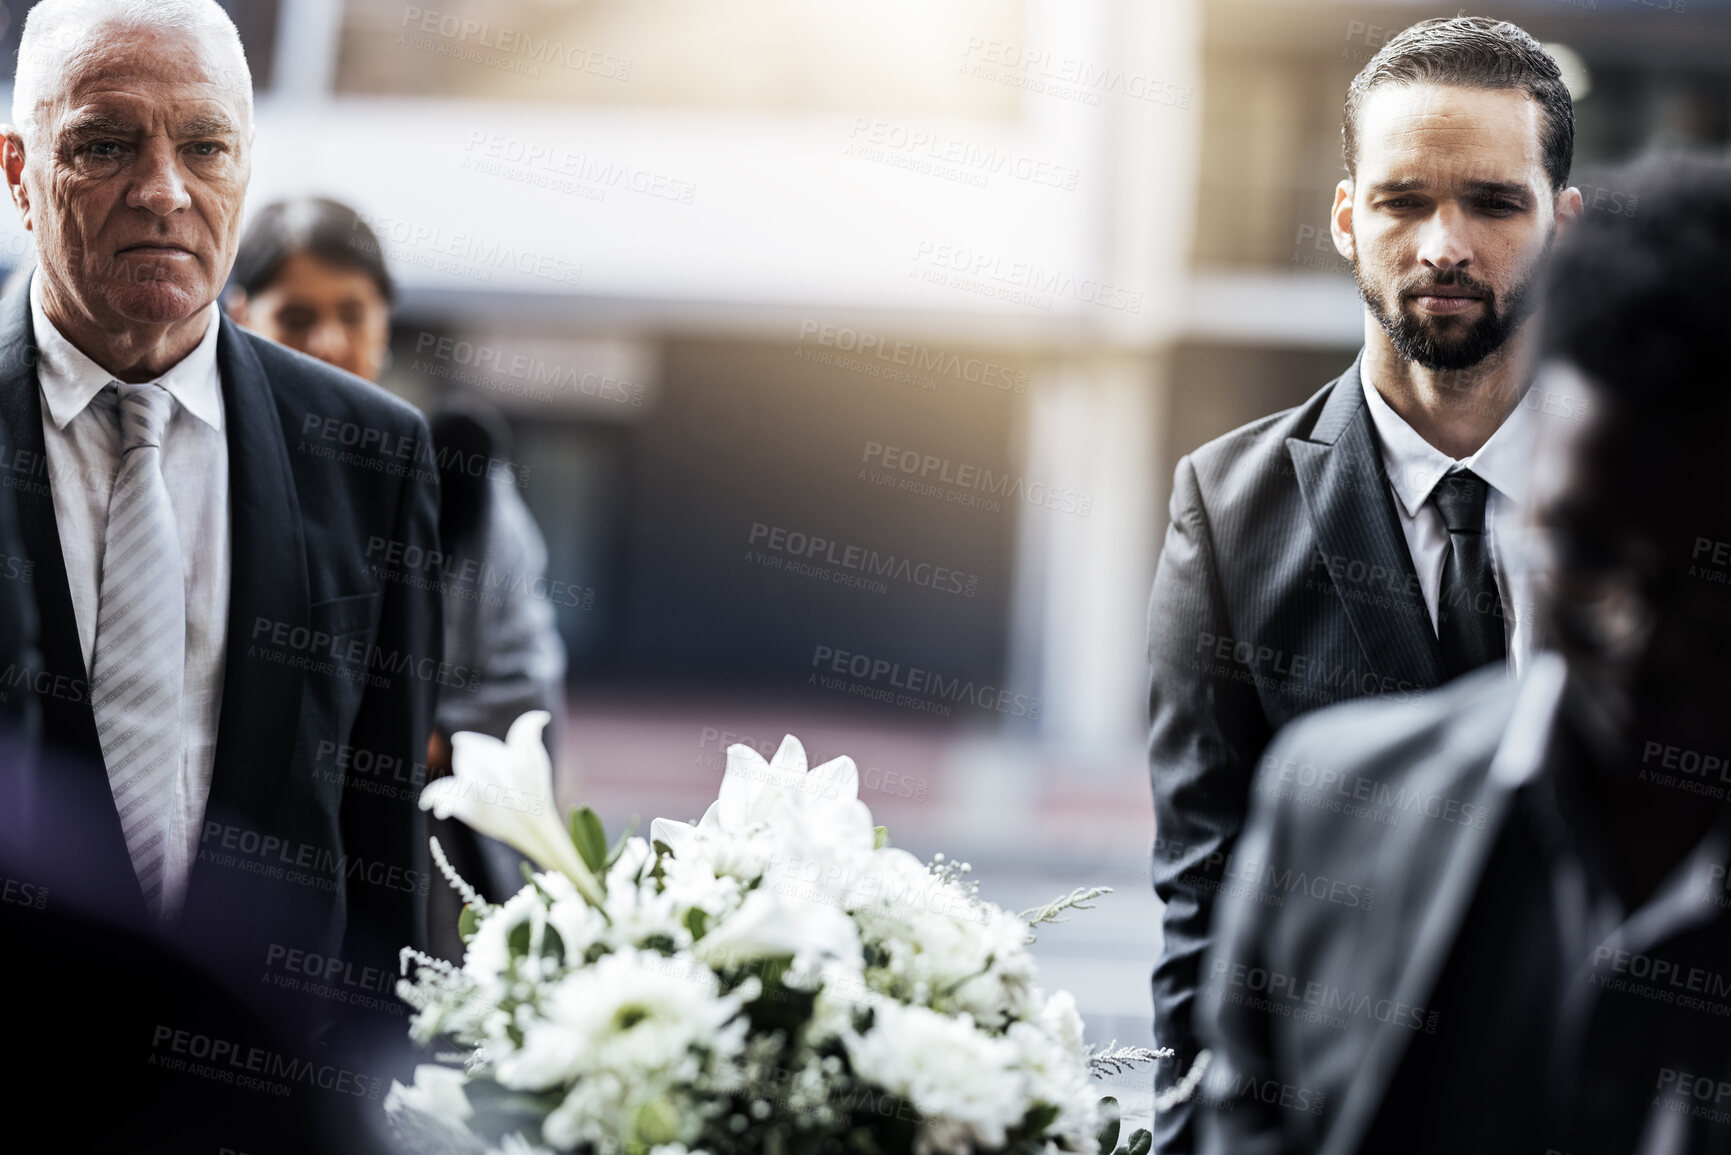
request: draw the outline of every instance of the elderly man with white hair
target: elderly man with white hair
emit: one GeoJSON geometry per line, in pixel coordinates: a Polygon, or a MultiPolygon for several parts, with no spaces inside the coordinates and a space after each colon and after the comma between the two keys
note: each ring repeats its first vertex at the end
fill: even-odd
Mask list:
{"type": "MultiPolygon", "coordinates": [[[[436,692],[467,680],[442,664],[438,590],[384,565],[384,557],[437,555],[437,475],[421,415],[371,384],[253,335],[223,317],[216,302],[236,254],[254,134],[249,70],[234,24],[213,0],[44,0],[30,11],[20,45],[12,124],[0,131],[0,165],[24,227],[36,237],[38,265],[28,284],[0,302],[0,413],[9,432],[0,452],[17,504],[39,627],[40,668],[6,674],[39,694],[44,739],[60,762],[30,790],[41,810],[26,858],[59,902],[165,943],[234,982],[290,988],[286,959],[320,959],[321,979],[363,977],[375,1020],[400,1033],[403,1021],[389,989],[398,948],[423,941],[429,873],[417,782],[436,692]]],[[[303,1026],[322,1031],[338,1000],[286,994],[303,1026]]]]}

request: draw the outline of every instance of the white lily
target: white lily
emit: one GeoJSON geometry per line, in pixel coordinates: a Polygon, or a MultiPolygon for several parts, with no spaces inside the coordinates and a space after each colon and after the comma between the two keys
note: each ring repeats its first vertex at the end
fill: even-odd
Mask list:
{"type": "Polygon", "coordinates": [[[768,763],[750,746],[736,743],[727,750],[727,766],[717,797],[696,825],[658,818],[651,825],[651,838],[669,845],[676,857],[698,827],[743,836],[768,826],[785,833],[798,832],[840,851],[873,849],[871,812],[858,798],[859,775],[854,760],[845,756],[809,769],[803,744],[788,734],[768,763]]]}
{"type": "Polygon", "coordinates": [[[551,715],[545,711],[526,712],[512,723],[505,741],[475,732],[457,732],[451,738],[454,775],[427,784],[418,803],[441,819],[454,816],[478,832],[497,839],[519,851],[544,869],[563,872],[587,901],[599,906],[604,898],[601,885],[582,860],[559,816],[553,796],[551,762],[540,736],[551,715]]]}

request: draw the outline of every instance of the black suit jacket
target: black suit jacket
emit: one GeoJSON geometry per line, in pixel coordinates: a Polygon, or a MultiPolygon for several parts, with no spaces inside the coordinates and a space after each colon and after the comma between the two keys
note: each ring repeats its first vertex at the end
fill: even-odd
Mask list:
{"type": "MultiPolygon", "coordinates": [[[[1164,1090],[1188,1070],[1199,1049],[1191,1019],[1212,907],[1247,808],[1253,772],[1274,731],[1293,717],[1333,702],[1368,695],[1408,696],[1445,680],[1440,652],[1394,506],[1356,362],[1302,406],[1255,422],[1203,446],[1179,462],[1150,608],[1150,765],[1156,816],[1153,885],[1164,905],[1162,953],[1152,976],[1156,1042],[1178,1052],[1159,1069],[1156,1086],[1164,1090]]],[[[1190,1108],[1181,1105],[1155,1119],[1156,1150],[1163,1153],[1194,1150],[1190,1108]]]]}
{"type": "MultiPolygon", "coordinates": [[[[1567,755],[1566,671],[1557,655],[1540,655],[1517,682],[1496,669],[1477,672],[1410,704],[1360,703],[1304,719],[1277,738],[1261,777],[1289,787],[1259,791],[1237,853],[1244,863],[1277,864],[1278,871],[1374,887],[1374,902],[1353,904],[1312,893],[1275,905],[1248,888],[1222,899],[1201,1002],[1201,1032],[1215,1053],[1199,1108],[1201,1149],[1211,1155],[1319,1152],[1334,1155],[1406,1150],[1423,1117],[1397,1119],[1400,1136],[1376,1138],[1385,1103],[1426,1104],[1424,1111],[1473,1112],[1482,1105],[1448,1096],[1404,1063],[1429,1035],[1460,1034],[1463,1004],[1436,1001],[1475,912],[1523,883],[1497,869],[1505,829],[1523,817],[1517,805],[1520,784],[1578,772],[1567,755]],[[1290,788],[1308,765],[1336,776],[1326,789],[1290,788]],[[1354,795],[1366,804],[1361,812],[1325,803],[1354,795]]],[[[1547,1049],[1561,1060],[1556,1070],[1522,1069],[1517,1092],[1525,1107],[1545,1103],[1543,1148],[1585,1155],[1663,1152],[1667,1155],[1722,1155],[1730,1151],[1731,1051],[1725,960],[1731,956],[1731,897],[1724,870],[1731,834],[1725,815],[1660,896],[1590,952],[1591,958],[1508,958],[1486,982],[1515,973],[1547,977],[1498,996],[1556,1000],[1560,1016],[1547,1049]]],[[[1486,1053],[1512,1044],[1479,1016],[1471,1023],[1486,1053]]],[[[1457,998],[1490,1000],[1489,990],[1456,987],[1457,998]]],[[[1473,1070],[1450,1070],[1456,1088],[1472,1082],[1473,1070]]]]}
{"type": "MultiPolygon", "coordinates": [[[[247,332],[223,317],[217,346],[229,452],[231,585],[226,664],[212,785],[182,915],[169,937],[180,952],[250,993],[278,990],[303,1036],[325,1032],[347,999],[303,996],[305,974],[284,972],[290,957],[341,960],[328,976],[365,974],[368,993],[395,1002],[373,971],[395,972],[399,947],[424,943],[428,872],[424,817],[401,769],[421,763],[439,682],[464,679],[441,665],[439,594],[380,565],[394,542],[409,550],[437,550],[437,479],[426,426],[416,410],[372,385],[247,332]]],[[[78,481],[54,476],[45,461],[39,385],[27,289],[0,303],[0,412],[7,430],[0,452],[0,476],[13,491],[39,626],[40,668],[8,675],[37,691],[51,766],[30,791],[41,806],[27,858],[59,902],[86,910],[110,925],[146,928],[142,896],[125,846],[101,756],[55,518],[52,486],[78,481]]],[[[400,1006],[382,1016],[400,1033],[400,1006]]]]}
{"type": "Polygon", "coordinates": [[[269,1024],[158,938],[108,924],[61,900],[27,853],[31,820],[44,818],[43,779],[77,767],[43,766],[39,735],[40,703],[19,671],[39,671],[32,583],[35,575],[21,538],[10,489],[0,489],[0,661],[9,675],[0,691],[0,911],[0,989],[7,996],[9,1046],[0,1059],[0,1079],[9,1090],[8,1152],[64,1151],[73,1119],[82,1149],[169,1152],[243,1147],[256,1153],[355,1150],[349,1135],[367,1136],[335,1099],[299,1085],[284,1095],[235,1094],[232,1087],[150,1062],[158,1023],[175,1023],[206,1038],[242,1039],[280,1054],[286,1046],[269,1024]],[[105,1110],[89,1111],[90,1088],[104,1087],[105,1110]]]}

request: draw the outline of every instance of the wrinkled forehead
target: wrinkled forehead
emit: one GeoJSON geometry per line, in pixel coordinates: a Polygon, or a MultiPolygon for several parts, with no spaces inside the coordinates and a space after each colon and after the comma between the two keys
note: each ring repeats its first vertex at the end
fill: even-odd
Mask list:
{"type": "Polygon", "coordinates": [[[123,108],[135,115],[146,114],[156,107],[202,105],[205,115],[227,115],[237,131],[244,131],[251,122],[251,87],[245,66],[231,47],[191,30],[156,29],[110,24],[90,28],[72,40],[42,95],[39,112],[56,121],[75,110],[98,106],[123,108]]]}

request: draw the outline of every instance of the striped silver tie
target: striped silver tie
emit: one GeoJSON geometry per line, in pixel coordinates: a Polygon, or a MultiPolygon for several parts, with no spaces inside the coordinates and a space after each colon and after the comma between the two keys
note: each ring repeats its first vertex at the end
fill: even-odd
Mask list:
{"type": "Polygon", "coordinates": [[[160,385],[118,383],[122,457],[110,499],[102,560],[91,682],[93,709],[108,776],[129,853],[150,913],[162,915],[168,881],[167,867],[180,777],[181,707],[185,653],[185,597],[179,536],[161,466],[161,443],[174,401],[160,385]]]}

